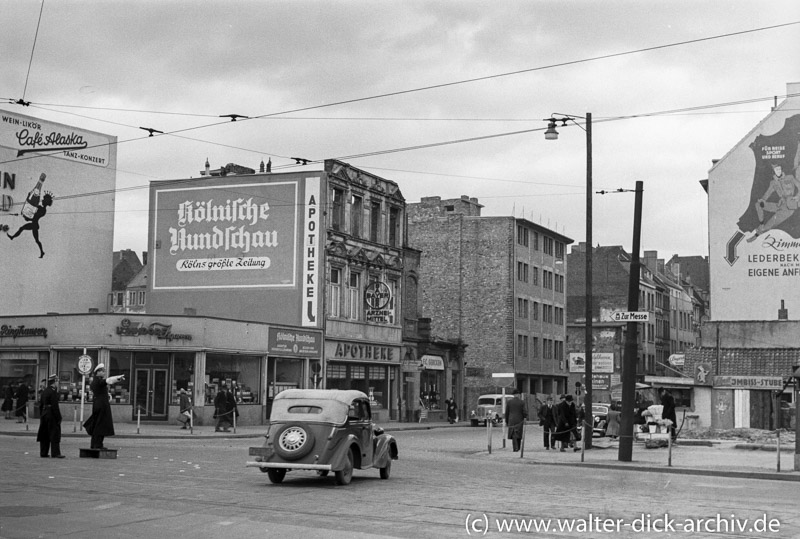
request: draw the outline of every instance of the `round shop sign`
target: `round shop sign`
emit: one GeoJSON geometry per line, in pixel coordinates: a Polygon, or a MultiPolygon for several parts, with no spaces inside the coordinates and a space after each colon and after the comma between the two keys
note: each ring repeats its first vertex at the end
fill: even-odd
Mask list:
{"type": "Polygon", "coordinates": [[[90,373],[92,369],[92,360],[91,356],[87,355],[82,355],[78,357],[78,362],[77,366],[78,370],[81,374],[86,375],[90,373]]]}

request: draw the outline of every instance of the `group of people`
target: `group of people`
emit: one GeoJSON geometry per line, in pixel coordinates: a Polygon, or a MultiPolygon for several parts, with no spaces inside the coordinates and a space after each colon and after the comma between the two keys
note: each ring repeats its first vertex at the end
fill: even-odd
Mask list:
{"type": "Polygon", "coordinates": [[[11,419],[16,418],[16,423],[24,423],[27,419],[27,405],[29,398],[30,389],[24,381],[20,380],[16,388],[10,383],[4,387],[4,399],[2,405],[2,410],[5,415],[5,419],[11,419]]]}
{"type": "Polygon", "coordinates": [[[560,451],[565,452],[569,446],[576,451],[580,450],[574,443],[581,440],[581,426],[586,413],[584,407],[576,408],[572,394],[561,394],[559,405],[554,405],[554,397],[547,397],[545,404],[541,406],[538,413],[539,423],[543,428],[543,442],[546,450],[556,449],[556,442],[560,442],[560,451]]]}

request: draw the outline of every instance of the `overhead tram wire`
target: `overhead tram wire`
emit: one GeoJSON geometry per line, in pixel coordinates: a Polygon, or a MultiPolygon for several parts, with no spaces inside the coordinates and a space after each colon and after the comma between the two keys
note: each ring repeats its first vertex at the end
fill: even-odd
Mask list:
{"type": "MultiPolygon", "coordinates": [[[[240,121],[269,118],[275,116],[343,105],[419,92],[499,78],[533,72],[608,59],[669,48],[742,35],[781,28],[800,24],[800,21],[791,21],[785,23],[694,39],[614,53],[597,56],[508,72],[431,85],[339,101],[324,104],[292,109],[285,111],[251,116],[240,121]]],[[[170,132],[172,134],[207,128],[220,125],[228,122],[227,120],[183,129],[170,132]]]]}
{"type": "Polygon", "coordinates": [[[35,48],[38,38],[38,34],[40,26],[44,5],[44,0],[42,0],[39,14],[34,38],[27,72],[22,96],[16,103],[27,107],[31,103],[25,101],[25,95],[26,97],[28,83],[33,61],[35,48]]]}

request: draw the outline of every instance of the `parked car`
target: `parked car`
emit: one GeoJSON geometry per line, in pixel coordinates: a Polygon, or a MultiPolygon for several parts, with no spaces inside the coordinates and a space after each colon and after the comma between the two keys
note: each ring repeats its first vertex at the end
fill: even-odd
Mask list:
{"type": "Polygon", "coordinates": [[[597,404],[592,404],[593,426],[593,436],[598,435],[602,437],[606,436],[606,432],[608,424],[610,404],[599,403],[597,404]]]}
{"type": "Polygon", "coordinates": [[[503,419],[503,397],[507,401],[514,397],[510,394],[487,394],[479,396],[476,408],[471,411],[470,418],[471,426],[477,426],[481,425],[486,426],[487,420],[495,424],[501,423],[503,419]]]}
{"type": "Polygon", "coordinates": [[[330,390],[290,389],[280,392],[274,399],[265,442],[261,447],[249,447],[249,455],[255,457],[254,461],[245,463],[249,467],[256,467],[267,474],[271,482],[277,484],[282,482],[287,472],[295,470],[315,470],[322,477],[334,472],[337,485],[346,485],[350,483],[354,469],[379,468],[380,479],[389,479],[392,461],[398,459],[397,440],[372,423],[370,403],[368,396],[360,391],[350,390],[330,390]]]}

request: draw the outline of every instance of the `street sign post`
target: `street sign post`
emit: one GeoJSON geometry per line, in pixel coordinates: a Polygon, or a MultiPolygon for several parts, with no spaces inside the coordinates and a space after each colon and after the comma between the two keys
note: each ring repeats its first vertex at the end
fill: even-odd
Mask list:
{"type": "Polygon", "coordinates": [[[623,311],[616,311],[612,313],[612,320],[616,322],[649,322],[649,312],[623,311]]]}
{"type": "Polygon", "coordinates": [[[502,411],[502,430],[503,434],[502,441],[502,447],[505,448],[507,435],[506,428],[507,426],[505,421],[506,401],[505,397],[506,393],[506,387],[511,387],[515,381],[515,372],[501,372],[499,373],[492,373],[492,377],[495,382],[495,384],[502,387],[502,395],[501,399],[502,405],[501,409],[502,411]]]}
{"type": "Polygon", "coordinates": [[[80,423],[82,429],[85,397],[85,388],[86,384],[85,381],[86,375],[90,373],[93,365],[92,358],[87,353],[86,348],[84,348],[83,353],[78,359],[77,367],[82,376],[82,382],[80,394],[81,394],[81,400],[80,423]]]}

